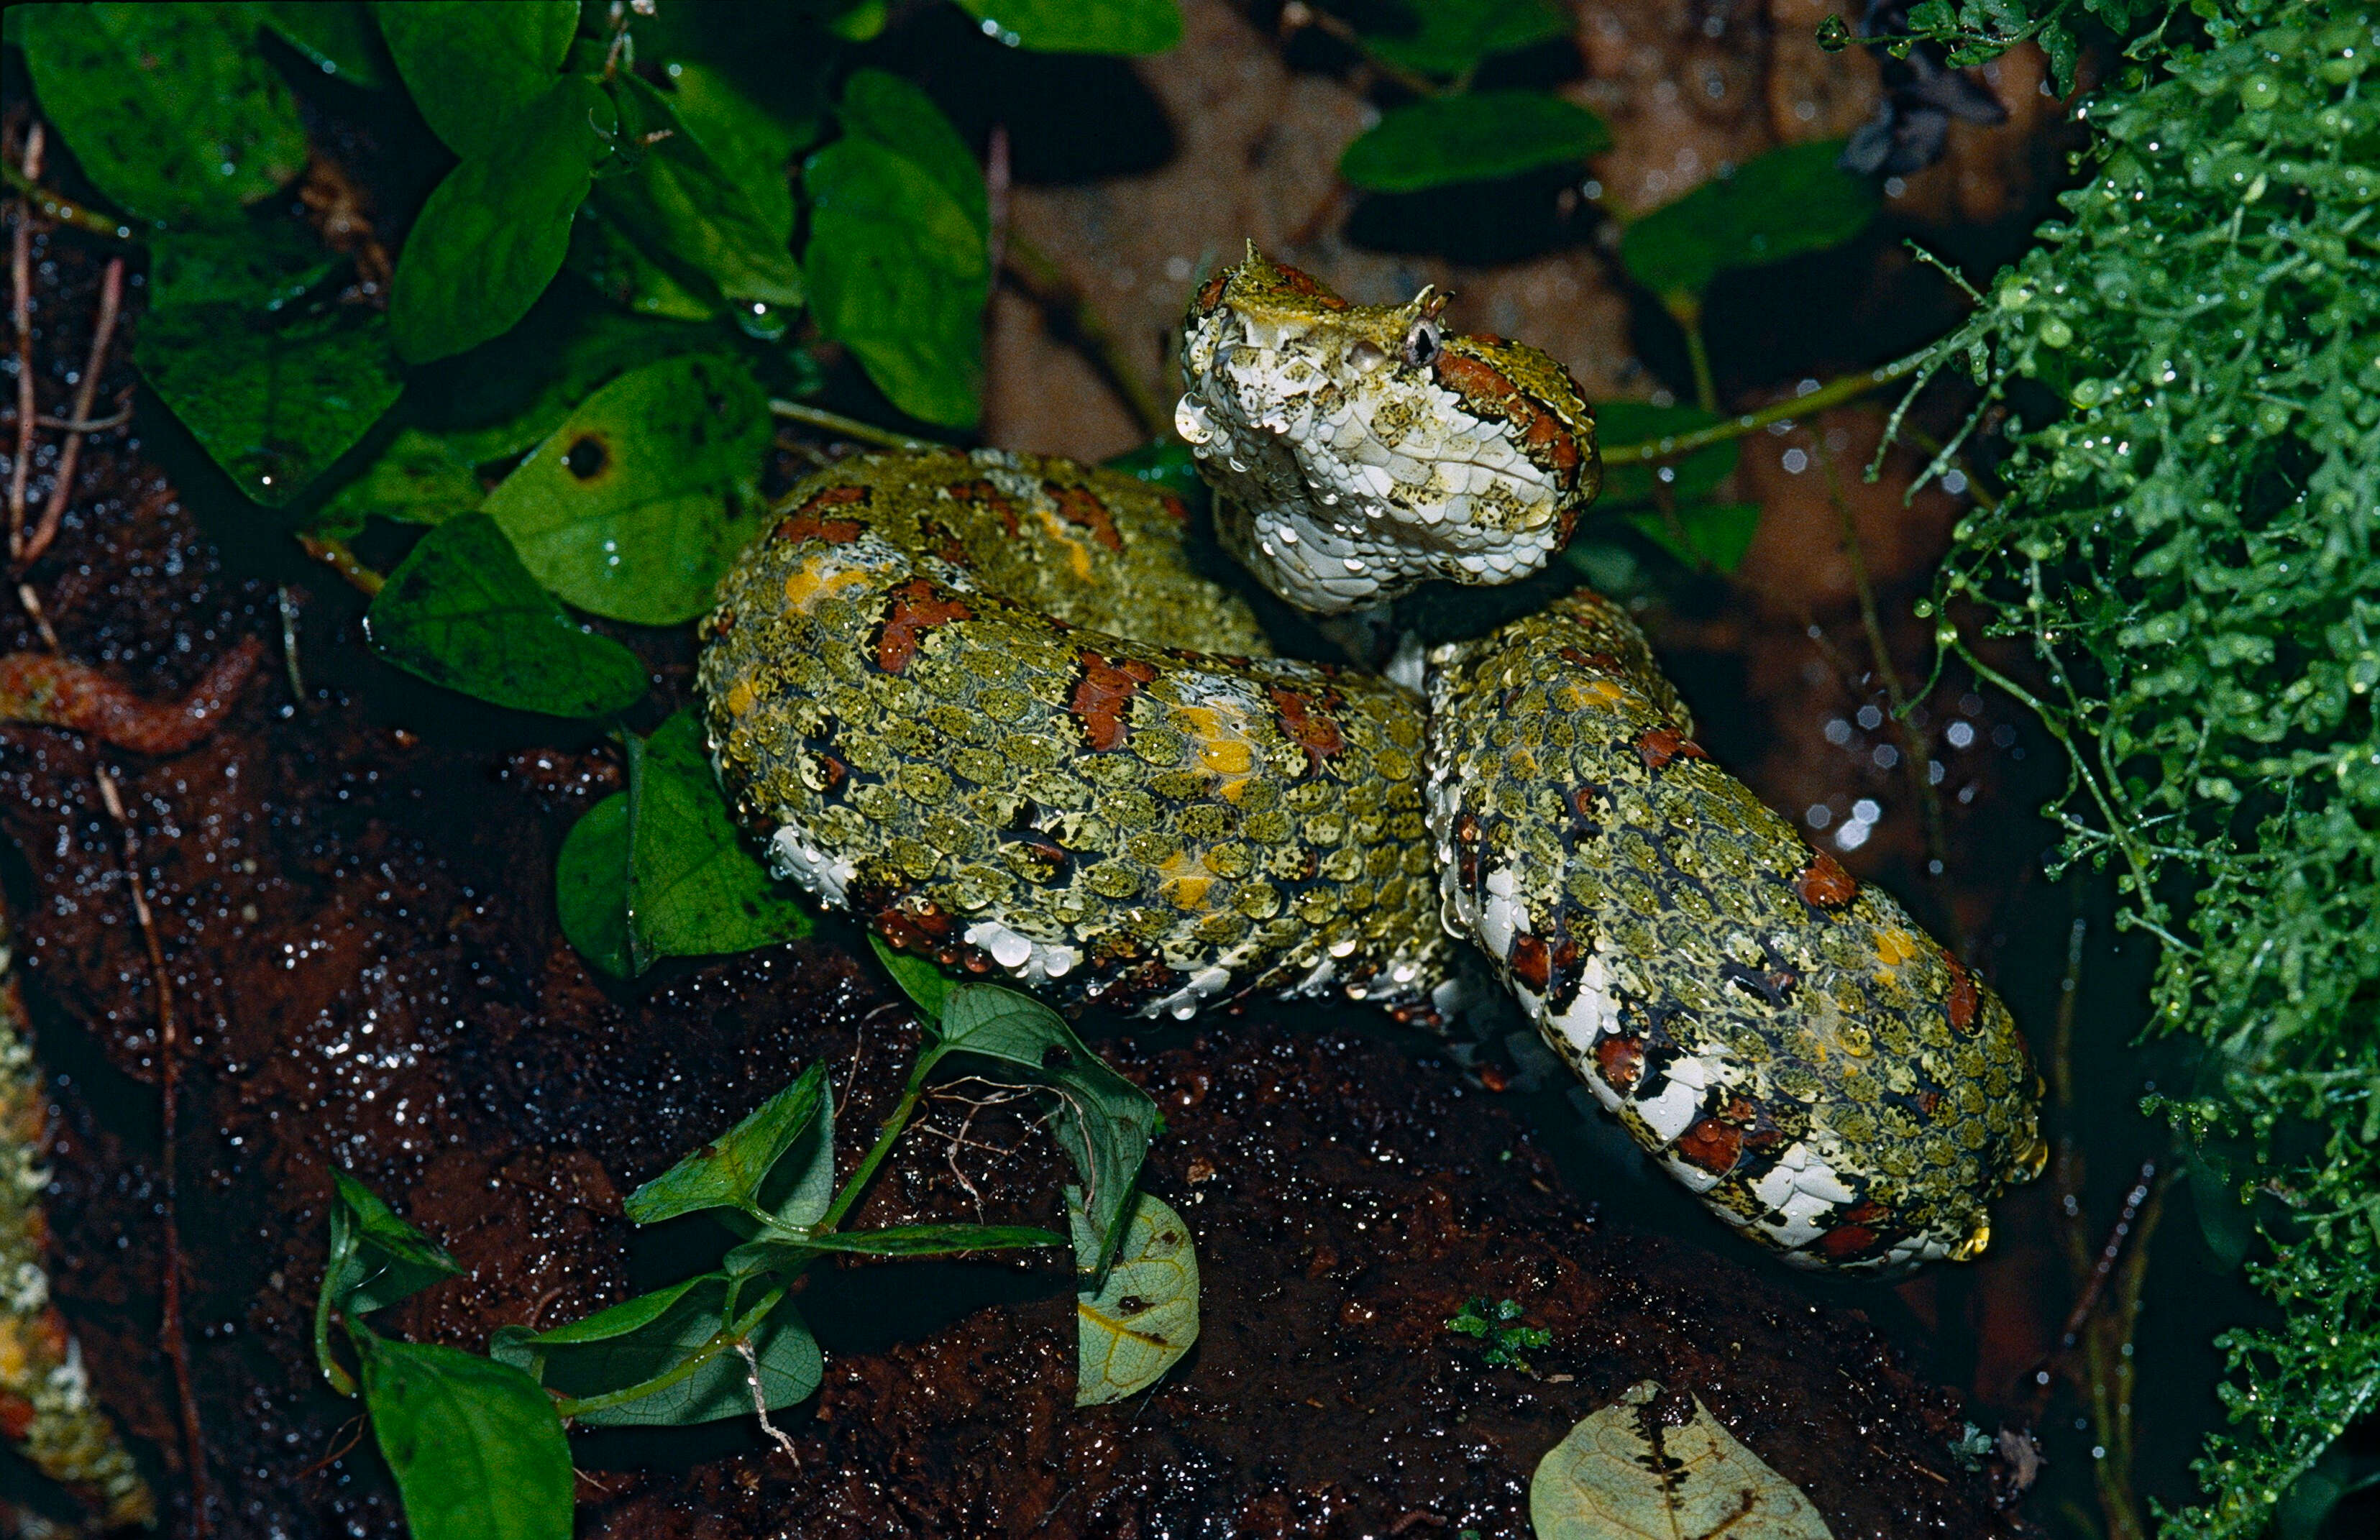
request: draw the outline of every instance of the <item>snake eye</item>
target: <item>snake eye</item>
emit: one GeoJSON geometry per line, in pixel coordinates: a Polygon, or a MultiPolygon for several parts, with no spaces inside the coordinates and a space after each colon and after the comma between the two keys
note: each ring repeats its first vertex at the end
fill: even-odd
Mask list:
{"type": "Polygon", "coordinates": [[[1427,319],[1416,321],[1406,333],[1402,351],[1405,363],[1416,367],[1426,367],[1435,359],[1440,349],[1440,333],[1434,321],[1427,319]]]}

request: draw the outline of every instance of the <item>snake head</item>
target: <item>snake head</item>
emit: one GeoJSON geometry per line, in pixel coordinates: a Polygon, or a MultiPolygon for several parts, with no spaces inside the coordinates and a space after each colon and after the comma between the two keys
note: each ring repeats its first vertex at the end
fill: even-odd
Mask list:
{"type": "Polygon", "coordinates": [[[1194,296],[1185,326],[1184,388],[1175,423],[1225,502],[1217,523],[1227,546],[1271,589],[1305,609],[1333,614],[1393,597],[1432,577],[1475,585],[1511,582],[1535,573],[1562,546],[1601,482],[1592,413],[1573,380],[1544,351],[1490,335],[1450,333],[1440,320],[1450,297],[1429,285],[1400,306],[1354,306],[1304,272],[1269,261],[1250,243],[1244,261],[1211,277],[1194,296]]]}

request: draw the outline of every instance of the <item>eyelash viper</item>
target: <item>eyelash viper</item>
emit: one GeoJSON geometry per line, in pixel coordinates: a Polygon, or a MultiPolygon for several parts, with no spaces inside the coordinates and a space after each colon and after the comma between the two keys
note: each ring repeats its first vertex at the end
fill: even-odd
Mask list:
{"type": "MultiPolygon", "coordinates": [[[[1439,646],[1391,677],[1274,656],[1246,605],[1196,571],[1181,502],[1131,477],[1059,460],[980,450],[862,456],[810,476],[722,583],[698,665],[710,739],[724,786],[781,873],[899,945],[1075,1003],[1178,1016],[1251,993],[1344,996],[1427,1020],[1451,997],[1458,936],[1486,952],[1539,1030],[1650,1156],[1721,1219],[1795,1265],[1883,1274],[1984,1249],[1990,1197],[2039,1170],[2038,1077],[2004,1004],[1880,891],[1861,885],[1706,758],[1639,630],[1613,606],[1583,588],[1478,640],[1439,646]]],[[[1591,413],[1561,367],[1534,347],[1441,332],[1434,292],[1398,307],[1356,307],[1251,250],[1191,302],[1178,425],[1216,490],[1220,542],[1280,596],[1325,616],[1380,602],[1427,578],[1489,584],[1529,576],[1557,552],[1600,480],[1591,413]]]]}

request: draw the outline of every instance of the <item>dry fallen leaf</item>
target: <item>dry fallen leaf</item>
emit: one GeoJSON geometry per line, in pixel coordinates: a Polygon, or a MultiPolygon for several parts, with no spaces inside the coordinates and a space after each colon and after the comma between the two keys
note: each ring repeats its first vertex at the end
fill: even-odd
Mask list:
{"type": "Polygon", "coordinates": [[[1537,1540],[1830,1540],[1832,1534],[1807,1498],[1734,1438],[1696,1398],[1684,1394],[1693,1414],[1677,1423],[1660,1385],[1647,1379],[1628,1388],[1616,1401],[1585,1418],[1539,1462],[1531,1485],[1531,1519],[1537,1540]]]}

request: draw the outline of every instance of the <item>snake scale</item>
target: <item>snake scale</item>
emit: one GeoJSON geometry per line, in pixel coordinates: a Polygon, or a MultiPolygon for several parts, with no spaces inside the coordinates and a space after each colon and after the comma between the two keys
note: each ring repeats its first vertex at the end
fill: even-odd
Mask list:
{"type": "MultiPolygon", "coordinates": [[[[980,450],[860,456],[807,478],[722,583],[698,665],[710,745],[726,790],[781,874],[906,949],[1058,999],[1177,1017],[1250,994],[1343,997],[1431,1020],[1454,991],[1459,939],[1483,951],[1541,1033],[1655,1161],[1739,1231],[1799,1266],[1886,1274],[1984,1249],[1990,1197],[2039,1170],[2038,1078],[2003,1002],[1881,891],[1860,883],[1708,758],[1635,624],[1584,588],[1485,636],[1403,656],[1383,674],[1275,656],[1247,604],[1195,569],[1184,504],[1135,478],[1058,460],[980,450]]],[[[1534,347],[1442,331],[1435,292],[1402,306],[1358,307],[1251,249],[1191,301],[1177,424],[1215,491],[1220,543],[1279,596],[1324,616],[1381,603],[1429,577],[1479,585],[1528,576],[1558,552],[1600,482],[1592,414],[1566,371],[1534,347]]]]}

